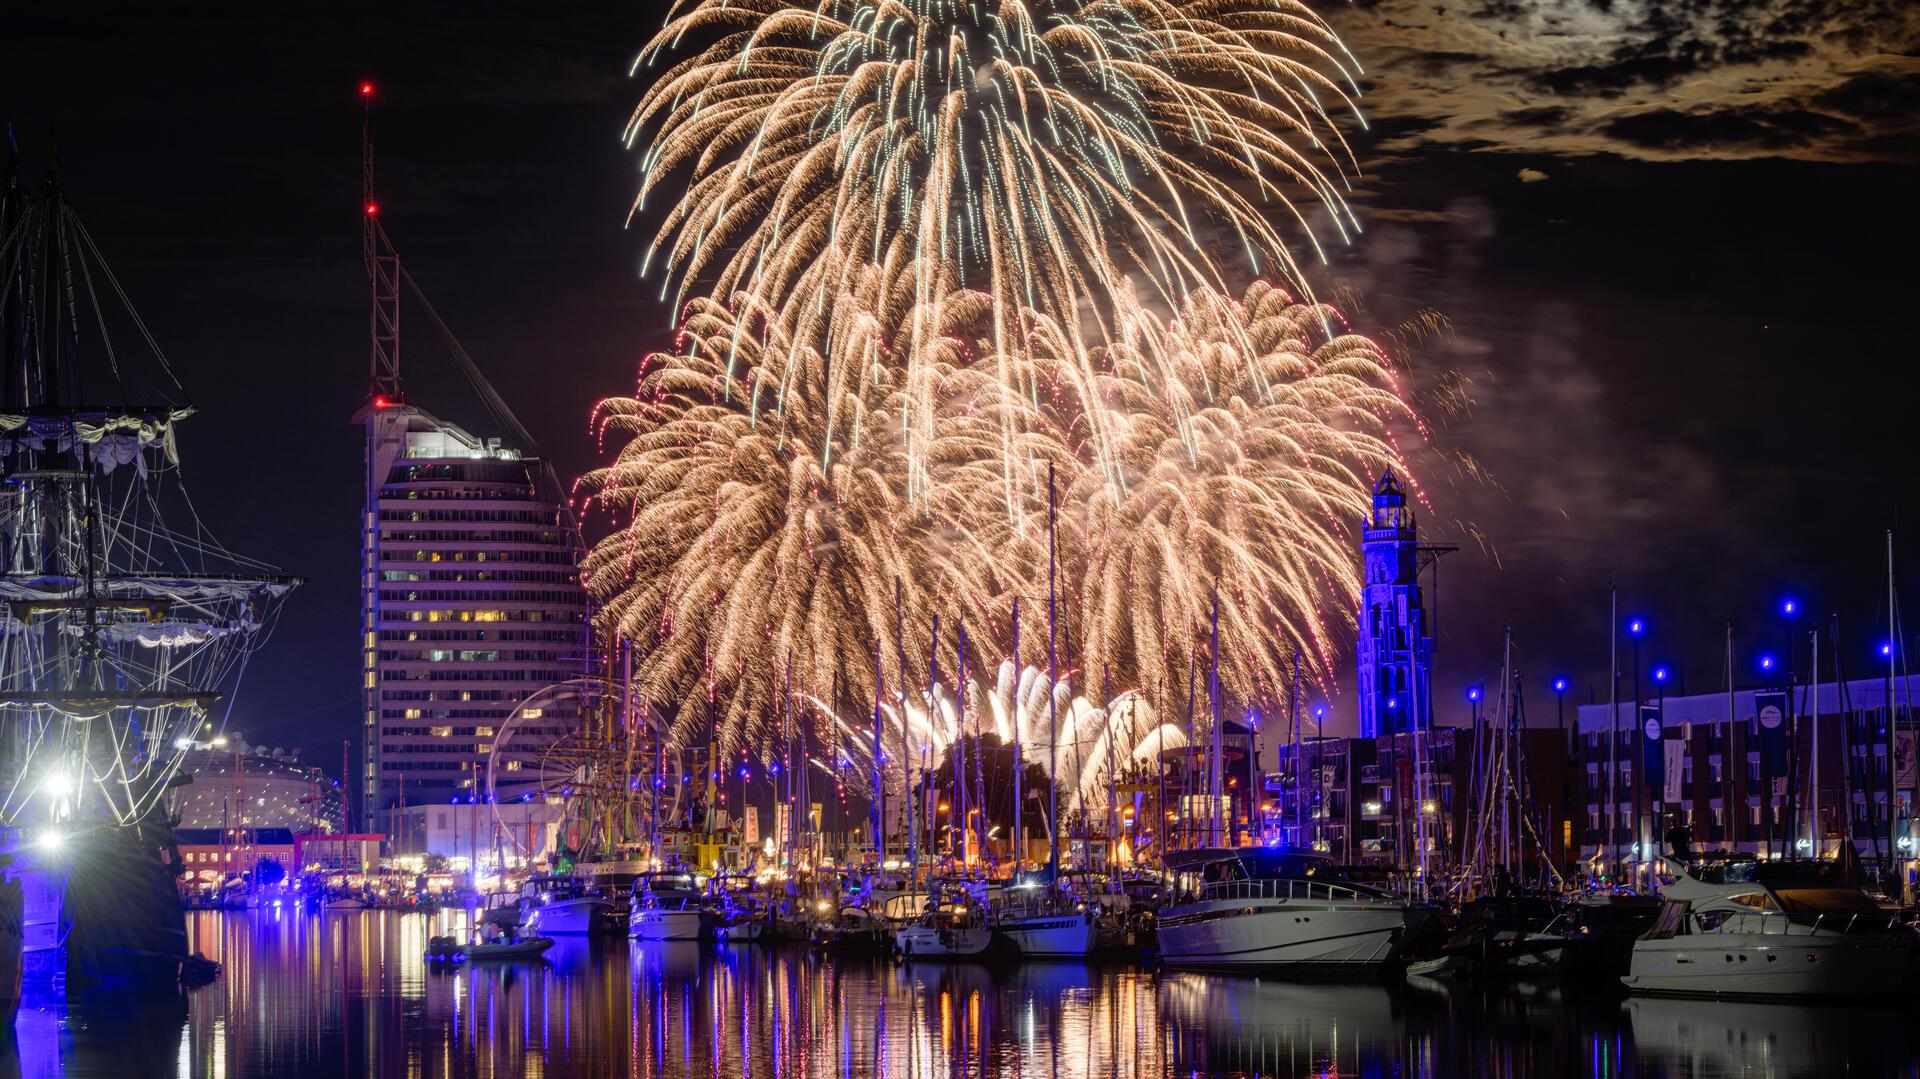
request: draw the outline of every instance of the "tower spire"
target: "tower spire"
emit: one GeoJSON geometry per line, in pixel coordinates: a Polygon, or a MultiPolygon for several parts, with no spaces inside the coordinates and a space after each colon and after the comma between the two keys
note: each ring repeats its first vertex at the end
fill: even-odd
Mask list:
{"type": "Polygon", "coordinates": [[[1419,585],[1419,549],[1416,522],[1396,475],[1389,469],[1373,484],[1371,512],[1363,530],[1362,547],[1364,576],[1358,653],[1360,724],[1361,737],[1377,737],[1431,725],[1427,695],[1431,640],[1419,585]]]}
{"type": "Polygon", "coordinates": [[[399,297],[400,273],[398,256],[378,219],[379,207],[374,188],[374,156],[370,117],[375,84],[365,80],[358,86],[363,105],[363,150],[362,193],[363,255],[371,287],[369,397],[377,408],[401,401],[399,337],[399,297]]]}

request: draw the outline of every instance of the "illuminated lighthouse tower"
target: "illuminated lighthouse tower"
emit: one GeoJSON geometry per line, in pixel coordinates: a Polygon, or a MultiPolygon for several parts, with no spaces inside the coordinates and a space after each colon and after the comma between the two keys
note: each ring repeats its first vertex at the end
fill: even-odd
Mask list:
{"type": "Polygon", "coordinates": [[[1359,733],[1365,739],[1432,727],[1430,683],[1432,645],[1418,581],[1420,556],[1415,519],[1395,476],[1389,470],[1374,484],[1372,513],[1363,532],[1362,551],[1365,577],[1359,619],[1358,663],[1359,681],[1359,733]]]}

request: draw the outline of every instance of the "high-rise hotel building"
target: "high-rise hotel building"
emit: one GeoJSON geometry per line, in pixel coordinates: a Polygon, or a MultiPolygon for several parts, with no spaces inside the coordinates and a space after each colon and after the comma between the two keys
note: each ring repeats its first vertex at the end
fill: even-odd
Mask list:
{"type": "MultiPolygon", "coordinates": [[[[403,806],[487,797],[489,760],[507,717],[531,695],[581,674],[587,649],[587,602],[578,578],[576,541],[551,493],[542,492],[540,462],[396,400],[375,396],[361,416],[367,430],[368,499],[363,522],[362,613],[364,755],[359,828],[390,832],[392,811],[403,806]]],[[[579,723],[578,709],[564,696],[522,719],[522,734],[563,734],[579,723]]]]}

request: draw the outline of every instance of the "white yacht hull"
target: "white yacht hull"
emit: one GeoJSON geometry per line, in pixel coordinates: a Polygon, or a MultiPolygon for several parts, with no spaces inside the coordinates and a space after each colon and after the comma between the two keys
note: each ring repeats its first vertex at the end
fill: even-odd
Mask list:
{"type": "Polygon", "coordinates": [[[1635,943],[1630,972],[1622,981],[1633,993],[1751,998],[1858,997],[1904,995],[1912,990],[1920,973],[1920,949],[1881,936],[1737,934],[1706,933],[1642,940],[1635,943]]]}
{"type": "Polygon", "coordinates": [[[700,911],[669,911],[642,909],[632,913],[630,924],[631,939],[643,941],[695,941],[701,938],[702,918],[700,911]]]}
{"type": "Polygon", "coordinates": [[[1301,972],[1366,974],[1378,970],[1395,956],[1407,922],[1406,910],[1397,906],[1230,899],[1175,905],[1162,911],[1157,932],[1161,960],[1168,968],[1223,971],[1294,970],[1301,972]]]}
{"type": "Polygon", "coordinates": [[[604,924],[611,905],[606,899],[586,897],[554,901],[534,909],[529,918],[528,929],[546,936],[572,935],[586,935],[597,931],[604,924]]]}
{"type": "Polygon", "coordinates": [[[1084,913],[1068,911],[1055,914],[1003,917],[996,928],[1023,957],[1085,958],[1093,952],[1097,938],[1097,928],[1093,920],[1084,913]]]}
{"type": "Polygon", "coordinates": [[[987,950],[992,940],[992,930],[985,927],[972,927],[953,929],[942,929],[929,926],[910,925],[898,930],[895,935],[896,948],[904,956],[911,959],[933,959],[978,956],[987,950]]]}

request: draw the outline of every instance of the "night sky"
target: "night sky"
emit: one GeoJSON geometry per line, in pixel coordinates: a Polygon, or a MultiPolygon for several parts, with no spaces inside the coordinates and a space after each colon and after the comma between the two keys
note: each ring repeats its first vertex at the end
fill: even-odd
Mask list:
{"type": "MultiPolygon", "coordinates": [[[[1339,294],[1359,330],[1386,336],[1431,309],[1450,327],[1409,350],[1434,437],[1419,463],[1426,538],[1463,547],[1441,564],[1439,715],[1461,718],[1460,686],[1496,676],[1502,625],[1512,626],[1536,721],[1552,721],[1547,676],[1569,673],[1577,699],[1605,695],[1608,588],[1652,623],[1645,655],[1670,663],[1690,690],[1719,688],[1723,626],[1733,623],[1744,680],[1759,649],[1785,647],[1777,601],[1790,592],[1822,621],[1838,612],[1841,656],[1860,674],[1885,631],[1884,532],[1903,529],[1899,575],[1920,581],[1910,444],[1920,146],[1920,14],[1881,2],[1461,3],[1377,0],[1323,6],[1368,72],[1357,198],[1367,231],[1314,276],[1317,290],[1339,294]]],[[[0,46],[0,114],[13,120],[29,178],[38,180],[57,135],[64,187],[201,409],[180,434],[188,480],[207,523],[233,548],[308,578],[244,685],[234,725],[257,743],[299,746],[332,768],[357,722],[356,577],[361,435],[349,420],[366,393],[366,285],[359,255],[359,80],[375,80],[380,212],[404,262],[566,477],[598,459],[587,423],[595,399],[631,390],[640,354],[667,341],[669,314],[637,271],[643,232],[624,228],[637,166],[618,138],[639,86],[626,72],[661,17],[648,3],[543,17],[531,6],[462,5],[377,15],[339,4],[314,17],[235,7],[216,14],[77,14],[67,5],[10,5],[0,46]]],[[[412,399],[450,418],[497,435],[418,310],[408,310],[402,359],[412,399]]]]}

